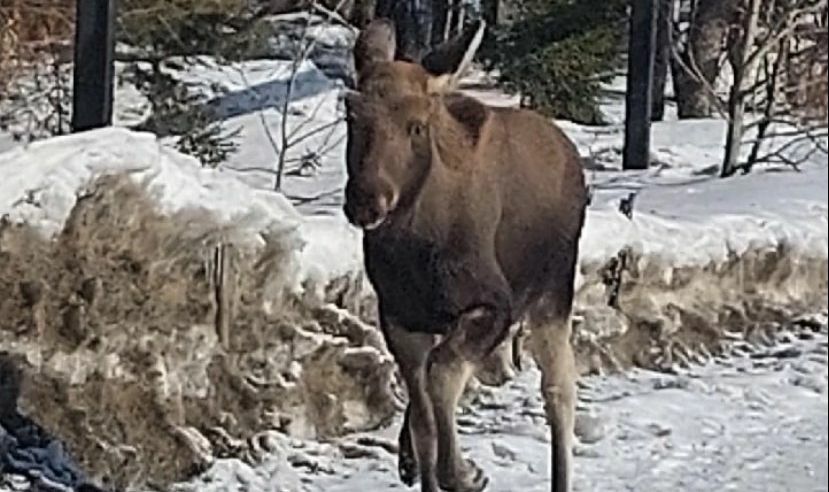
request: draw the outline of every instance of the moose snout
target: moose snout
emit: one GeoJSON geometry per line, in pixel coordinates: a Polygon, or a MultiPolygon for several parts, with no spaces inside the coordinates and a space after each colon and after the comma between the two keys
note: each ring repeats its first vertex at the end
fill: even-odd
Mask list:
{"type": "Polygon", "coordinates": [[[346,201],[344,207],[345,214],[350,223],[365,230],[371,230],[377,228],[386,220],[394,205],[393,195],[390,190],[368,191],[365,187],[359,186],[349,181],[346,187],[346,201]]]}

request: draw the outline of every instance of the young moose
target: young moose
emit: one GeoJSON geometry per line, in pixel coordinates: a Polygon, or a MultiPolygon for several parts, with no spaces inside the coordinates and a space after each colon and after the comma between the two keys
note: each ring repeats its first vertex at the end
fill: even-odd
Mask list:
{"type": "Polygon", "coordinates": [[[552,491],[571,491],[575,384],[575,372],[569,324],[578,247],[588,197],[579,158],[573,143],[547,119],[527,110],[489,107],[474,99],[451,91],[481,40],[484,23],[429,53],[418,64],[395,59],[394,27],[388,20],[373,21],[360,35],[354,48],[358,92],[348,94],[347,184],[344,211],[350,222],[363,229],[366,272],[378,295],[381,327],[406,383],[410,399],[400,441],[400,476],[410,486],[418,477],[423,491],[477,492],[485,489],[488,479],[474,463],[461,457],[455,425],[456,405],[469,378],[498,345],[505,340],[513,323],[525,320],[530,330],[530,348],[542,372],[542,389],[552,433],[552,491]]]}

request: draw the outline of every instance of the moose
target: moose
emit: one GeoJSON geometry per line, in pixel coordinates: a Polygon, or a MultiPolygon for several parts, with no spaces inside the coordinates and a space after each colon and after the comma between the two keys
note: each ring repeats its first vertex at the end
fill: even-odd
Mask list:
{"type": "Polygon", "coordinates": [[[455,418],[456,407],[468,381],[495,350],[509,341],[511,327],[521,321],[528,329],[528,345],[542,374],[541,387],[552,437],[552,491],[571,491],[576,369],[570,339],[570,323],[578,249],[588,199],[581,162],[575,146],[561,130],[541,115],[526,109],[490,107],[457,91],[458,83],[481,42],[485,27],[483,21],[424,55],[419,61],[396,59],[394,25],[387,19],[375,19],[361,31],[353,49],[357,86],[344,97],[347,115],[345,214],[350,223],[362,229],[365,270],[378,298],[379,324],[407,388],[409,400],[400,434],[399,471],[401,480],[411,486],[419,479],[422,492],[477,492],[485,489],[490,479],[473,461],[464,459],[459,448],[455,418]]]}

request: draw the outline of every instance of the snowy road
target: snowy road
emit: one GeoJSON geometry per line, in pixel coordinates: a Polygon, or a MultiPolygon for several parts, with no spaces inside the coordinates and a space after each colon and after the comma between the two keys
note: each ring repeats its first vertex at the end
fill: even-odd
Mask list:
{"type": "MultiPolygon", "coordinates": [[[[638,371],[622,376],[584,378],[581,386],[579,432],[583,442],[578,447],[576,491],[673,491],[808,492],[829,490],[827,466],[827,334],[825,325],[820,329],[781,333],[773,346],[744,346],[741,354],[675,375],[638,371]]],[[[528,369],[507,387],[485,392],[472,407],[460,416],[463,446],[487,471],[491,478],[490,492],[539,492],[549,490],[546,435],[540,399],[536,395],[539,373],[528,369]]],[[[286,475],[284,467],[274,476],[263,467],[219,466],[184,489],[209,491],[232,490],[297,490],[288,484],[298,479],[300,490],[334,492],[408,490],[397,480],[395,456],[378,444],[394,442],[398,424],[377,433],[346,437],[342,442],[327,444],[293,441],[286,450],[295,469],[286,475]]]]}

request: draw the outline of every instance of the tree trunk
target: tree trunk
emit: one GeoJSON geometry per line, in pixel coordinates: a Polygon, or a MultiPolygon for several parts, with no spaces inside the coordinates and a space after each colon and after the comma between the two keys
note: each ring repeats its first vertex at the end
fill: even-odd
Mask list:
{"type": "Polygon", "coordinates": [[[445,35],[449,19],[448,15],[449,11],[449,4],[451,0],[432,0],[432,11],[433,19],[431,33],[431,43],[433,47],[443,42],[447,39],[445,35]]]}
{"type": "Polygon", "coordinates": [[[489,26],[496,26],[499,21],[499,0],[481,0],[481,4],[482,14],[483,18],[489,26]]]}
{"type": "Polygon", "coordinates": [[[462,1],[458,1],[456,4],[455,17],[453,20],[454,24],[452,33],[450,37],[455,36],[459,34],[463,31],[464,27],[466,12],[466,7],[462,1]]]}
{"type": "Polygon", "coordinates": [[[743,20],[742,36],[735,50],[735,55],[733,61],[733,81],[729,94],[728,106],[729,120],[726,139],[725,154],[721,171],[721,177],[727,177],[733,175],[738,168],[738,163],[743,134],[745,107],[745,98],[746,94],[744,88],[746,76],[754,72],[753,66],[746,64],[755,39],[760,8],[763,0],[749,0],[747,10],[743,20]]]}
{"type": "Polygon", "coordinates": [[[432,0],[378,0],[376,10],[377,17],[385,17],[391,19],[395,25],[397,41],[397,57],[417,62],[428,50],[431,44],[432,14],[432,0]]]}
{"type": "Polygon", "coordinates": [[[674,59],[672,65],[674,88],[678,106],[678,114],[680,118],[693,118],[710,116],[713,108],[711,91],[721,68],[719,61],[724,49],[724,43],[735,11],[741,0],[698,0],[689,28],[687,44],[679,54],[679,60],[674,59]]]}
{"type": "Polygon", "coordinates": [[[652,87],[652,96],[651,121],[660,121],[664,118],[665,106],[665,89],[672,48],[672,27],[674,0],[658,0],[656,47],[654,62],[654,71],[652,87]]]}

